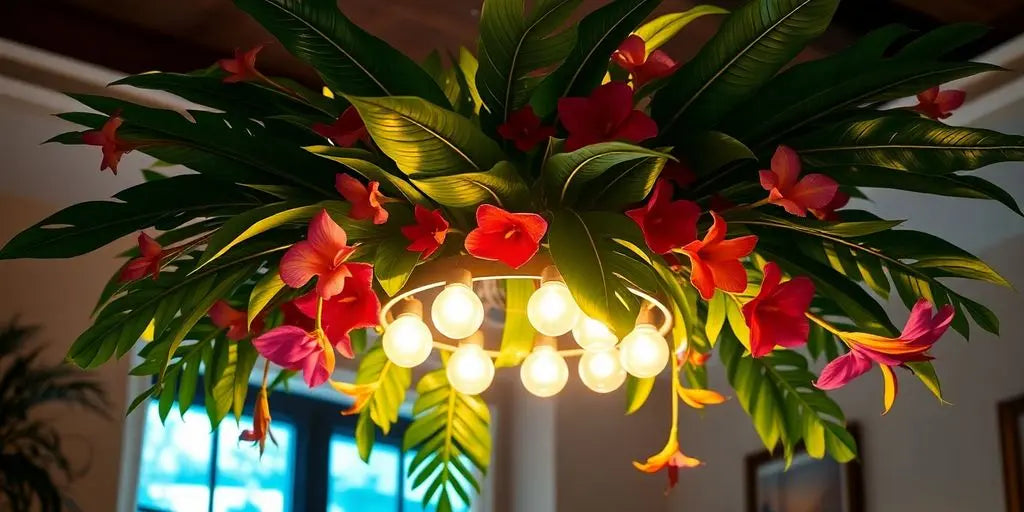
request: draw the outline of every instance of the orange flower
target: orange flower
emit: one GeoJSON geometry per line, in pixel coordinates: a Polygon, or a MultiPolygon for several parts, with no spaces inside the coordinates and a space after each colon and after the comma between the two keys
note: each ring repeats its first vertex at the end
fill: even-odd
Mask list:
{"type": "Polygon", "coordinates": [[[678,481],[678,472],[680,468],[692,468],[700,466],[705,463],[695,458],[687,456],[680,451],[677,439],[673,436],[660,452],[648,458],[645,463],[633,462],[634,467],[639,470],[646,473],[655,473],[663,469],[667,469],[667,474],[669,483],[666,490],[666,494],[675,486],[678,481]]]}
{"type": "Polygon", "coordinates": [[[222,59],[218,62],[219,67],[229,75],[222,79],[224,83],[235,83],[262,79],[262,74],[257,70],[255,66],[257,54],[263,49],[263,45],[259,44],[244,52],[236,48],[234,58],[222,59]]]}
{"type": "Polygon", "coordinates": [[[254,408],[253,421],[253,429],[245,430],[239,436],[239,441],[249,441],[253,442],[259,446],[260,455],[262,456],[265,448],[266,438],[269,436],[272,442],[276,443],[270,431],[271,418],[266,388],[262,388],[258,394],[254,408]]]}
{"type": "Polygon", "coordinates": [[[341,411],[341,415],[351,415],[360,413],[369,402],[378,387],[378,383],[376,382],[365,384],[354,384],[330,380],[330,385],[338,392],[349,396],[354,399],[353,405],[348,409],[341,411]]]}
{"type": "Polygon", "coordinates": [[[689,406],[696,409],[702,409],[707,405],[717,405],[725,402],[726,398],[719,393],[711,390],[686,388],[680,385],[676,387],[677,393],[681,400],[689,406]]]}
{"type": "Polygon", "coordinates": [[[127,282],[136,280],[144,277],[148,275],[152,275],[153,279],[157,279],[159,274],[162,259],[166,256],[165,252],[160,244],[143,232],[139,232],[138,243],[141,255],[131,260],[123,267],[119,276],[120,282],[127,282]]]}
{"type": "Polygon", "coordinates": [[[100,171],[110,169],[116,175],[119,162],[124,154],[140,147],[141,144],[128,142],[120,139],[116,132],[124,121],[117,112],[109,117],[100,130],[88,131],[82,134],[82,141],[87,145],[101,146],[102,156],[100,171]]]}

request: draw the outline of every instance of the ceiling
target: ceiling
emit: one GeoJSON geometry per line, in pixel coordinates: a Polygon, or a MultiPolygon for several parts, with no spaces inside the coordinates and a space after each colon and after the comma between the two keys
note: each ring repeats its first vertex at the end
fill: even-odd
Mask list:
{"type": "MultiPolygon", "coordinates": [[[[272,37],[228,0],[8,0],[0,2],[0,36],[119,71],[132,73],[152,70],[187,71],[205,67],[235,49],[273,41],[272,37]]],[[[970,21],[988,24],[996,28],[991,36],[968,51],[976,54],[1019,33],[1024,25],[1024,4],[1019,0],[848,0],[842,3],[833,28],[804,53],[803,58],[829,53],[848,44],[854,37],[878,26],[899,21],[918,29],[928,29],[941,22],[970,21]]],[[[359,25],[419,60],[434,49],[449,50],[464,46],[474,48],[481,0],[339,0],[340,8],[359,25]]],[[[260,67],[268,72],[295,77],[312,84],[318,82],[311,71],[273,43],[260,56],[260,67]]],[[[720,19],[706,17],[693,24],[666,49],[674,57],[684,61],[693,55],[714,31],[720,19]]],[[[682,11],[698,3],[690,0],[665,0],[658,12],[682,11]]],[[[606,2],[601,0],[585,0],[580,13],[588,12],[606,2]]],[[[731,8],[742,3],[737,0],[711,1],[731,8]]]]}

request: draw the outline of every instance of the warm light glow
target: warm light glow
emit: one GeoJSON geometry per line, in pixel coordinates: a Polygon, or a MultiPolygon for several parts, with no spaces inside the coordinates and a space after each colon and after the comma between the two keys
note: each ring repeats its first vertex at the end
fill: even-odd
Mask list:
{"type": "Polygon", "coordinates": [[[412,368],[424,362],[430,354],[432,347],[432,337],[428,328],[419,316],[413,313],[403,313],[388,325],[384,332],[382,339],[383,349],[389,360],[399,367],[412,368]]]}
{"type": "Polygon", "coordinates": [[[601,351],[613,348],[618,341],[618,339],[605,324],[586,315],[581,313],[577,323],[572,329],[573,336],[579,346],[584,349],[590,351],[601,351]]]}
{"type": "Polygon", "coordinates": [[[535,348],[522,364],[520,374],[524,387],[531,393],[539,397],[550,397],[561,391],[565,386],[568,380],[568,367],[563,357],[551,346],[540,346],[535,348]]]}
{"type": "Polygon", "coordinates": [[[669,358],[669,349],[668,344],[664,337],[660,335],[655,327],[649,324],[639,324],[622,341],[619,348],[621,364],[628,373],[639,378],[653,377],[662,371],[667,365],[669,358]]]}
{"type": "Polygon", "coordinates": [[[527,307],[527,316],[533,326],[542,334],[549,336],[559,336],[569,331],[576,323],[581,313],[566,285],[559,281],[549,281],[544,283],[531,295],[527,307]]]}
{"type": "Polygon", "coordinates": [[[448,361],[446,372],[449,382],[454,389],[464,394],[475,395],[487,390],[493,379],[495,371],[494,364],[479,345],[467,343],[462,343],[454,352],[448,361]]]}
{"type": "Polygon", "coordinates": [[[621,367],[619,351],[614,348],[598,351],[587,351],[580,357],[578,368],[581,381],[590,389],[599,393],[608,393],[620,387],[626,378],[626,371],[621,367]]]}
{"type": "Polygon", "coordinates": [[[484,319],[484,309],[481,300],[473,291],[471,287],[461,283],[448,284],[438,295],[431,306],[431,317],[434,327],[445,336],[452,339],[464,339],[476,332],[482,324],[484,319]]]}

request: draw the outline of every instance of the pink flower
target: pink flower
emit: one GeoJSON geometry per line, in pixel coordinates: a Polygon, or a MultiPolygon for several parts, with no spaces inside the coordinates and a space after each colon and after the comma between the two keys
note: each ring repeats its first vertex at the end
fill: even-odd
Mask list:
{"type": "Polygon", "coordinates": [[[673,437],[660,452],[650,457],[643,463],[633,462],[634,467],[640,471],[647,473],[655,473],[663,469],[667,470],[668,484],[666,490],[666,494],[678,483],[678,473],[680,468],[694,468],[703,465],[703,462],[695,458],[687,456],[680,451],[678,440],[673,437]]]}
{"type": "Polygon", "coordinates": [[[620,82],[610,82],[595,89],[588,98],[576,97],[562,98],[558,100],[558,111],[561,122],[569,133],[564,145],[564,151],[574,151],[585,146],[601,142],[621,140],[637,143],[656,136],[659,131],[654,121],[641,111],[633,109],[633,91],[627,84],[620,82]]]}
{"type": "Polygon", "coordinates": [[[353,270],[362,267],[371,267],[365,263],[346,262],[356,248],[346,245],[347,237],[345,232],[328,214],[326,210],[322,210],[314,216],[309,225],[306,240],[294,244],[282,258],[280,266],[280,275],[284,283],[293,288],[303,287],[313,276],[317,277],[317,292],[323,299],[328,299],[338,294],[344,289],[345,279],[352,275],[353,270]]]}
{"type": "Polygon", "coordinates": [[[247,312],[236,309],[230,306],[225,300],[222,299],[215,302],[208,313],[213,324],[219,328],[224,329],[228,329],[226,335],[229,340],[238,341],[244,339],[250,335],[250,333],[255,334],[263,330],[263,319],[258,315],[253,321],[251,331],[248,325],[247,312]]]}
{"type": "Polygon", "coordinates": [[[389,215],[383,204],[396,201],[383,195],[379,190],[380,183],[376,181],[370,181],[368,186],[351,176],[339,173],[336,177],[335,189],[350,203],[349,217],[358,220],[373,219],[374,224],[382,224],[386,223],[389,215]]]}
{"type": "Polygon", "coordinates": [[[653,191],[644,207],[624,212],[639,225],[646,241],[651,250],[659,254],[665,254],[696,239],[696,222],[701,213],[699,206],[695,202],[684,200],[672,201],[672,185],[665,179],[659,179],[656,183],[653,191]]]}
{"type": "Polygon", "coordinates": [[[919,113],[933,119],[946,119],[952,115],[952,111],[957,109],[964,103],[966,96],[966,92],[961,90],[950,90],[940,91],[940,87],[937,86],[917,94],[918,104],[912,108],[919,113]]]}
{"type": "Polygon", "coordinates": [[[529,151],[555,134],[555,128],[551,126],[542,126],[542,120],[534,113],[532,106],[528,105],[511,113],[506,123],[501,125],[496,129],[502,138],[513,141],[517,149],[524,152],[529,151]]]}
{"type": "Polygon", "coordinates": [[[449,229],[449,224],[439,209],[431,210],[417,204],[414,210],[416,224],[402,227],[401,232],[411,243],[406,249],[413,252],[422,252],[420,259],[427,259],[443,244],[449,229]]]}
{"type": "Polygon", "coordinates": [[[304,380],[310,388],[319,386],[329,378],[334,369],[335,363],[334,350],[322,335],[315,331],[308,331],[297,326],[281,325],[259,336],[252,341],[258,353],[276,365],[292,370],[301,370],[304,380]]]}
{"type": "Polygon", "coordinates": [[[712,211],[713,224],[706,234],[703,240],[696,240],[684,246],[680,252],[688,256],[691,262],[691,282],[705,300],[711,299],[716,288],[735,293],[741,292],[747,287],[747,274],[739,259],[749,255],[753,250],[757,242],[757,236],[751,235],[725,240],[727,224],[718,214],[712,211]]]}
{"type": "Polygon", "coordinates": [[[477,227],[468,234],[465,240],[465,247],[468,253],[480,259],[501,261],[513,268],[519,268],[531,259],[539,250],[540,242],[547,230],[547,222],[539,215],[531,213],[512,213],[492,205],[484,204],[479,206],[476,212],[477,227]]]}
{"type": "Polygon", "coordinates": [[[633,80],[634,87],[638,88],[652,80],[666,77],[672,74],[679,68],[679,64],[661,50],[655,50],[648,55],[646,53],[646,44],[643,38],[633,33],[626,39],[612,55],[612,60],[621,68],[629,73],[633,80]]]}
{"type": "Polygon", "coordinates": [[[261,79],[262,75],[255,67],[257,54],[263,49],[263,45],[259,44],[247,51],[235,50],[234,58],[222,59],[217,63],[222,70],[229,74],[223,78],[223,83],[234,83],[261,79]]]}
{"type": "Polygon", "coordinates": [[[131,143],[120,139],[116,132],[124,120],[116,113],[109,117],[100,130],[88,131],[82,134],[82,141],[89,145],[100,146],[102,151],[101,170],[110,169],[116,175],[119,162],[124,154],[138,148],[142,144],[131,143]]]}
{"type": "Polygon", "coordinates": [[[761,357],[771,352],[775,346],[793,348],[806,343],[809,332],[809,322],[805,314],[815,293],[813,283],[806,277],[800,276],[780,284],[781,272],[775,262],[770,262],[765,266],[763,280],[759,293],[744,306],[742,310],[746,323],[750,328],[750,350],[753,357],[761,357]]]}
{"type": "Polygon", "coordinates": [[[322,136],[329,139],[337,146],[346,148],[355,146],[357,142],[361,141],[368,146],[370,142],[369,135],[364,123],[355,108],[350,106],[331,124],[317,123],[313,124],[312,130],[322,136]]]}
{"type": "Polygon", "coordinates": [[[136,280],[144,277],[148,275],[152,275],[153,279],[157,279],[161,265],[161,261],[165,254],[160,244],[143,232],[139,232],[138,243],[141,255],[129,261],[122,269],[119,278],[120,282],[127,282],[136,280]]]}
{"type": "Polygon", "coordinates": [[[771,161],[771,170],[760,170],[760,181],[763,188],[770,192],[768,202],[782,207],[791,214],[804,217],[808,209],[822,209],[833,199],[838,189],[838,184],[831,178],[822,174],[808,174],[798,180],[801,170],[801,164],[797,152],[786,146],[779,146],[771,161]]]}
{"type": "Polygon", "coordinates": [[[932,312],[933,306],[928,300],[921,298],[913,307],[908,320],[900,336],[895,339],[866,333],[852,332],[844,332],[837,334],[851,348],[848,353],[833,360],[823,369],[815,386],[824,390],[836,389],[867,372],[873,363],[877,363],[882,373],[885,386],[884,400],[885,412],[889,412],[897,392],[897,383],[892,367],[911,362],[926,361],[932,359],[927,352],[947,330],[953,318],[955,310],[951,305],[942,306],[933,317],[932,312]]]}

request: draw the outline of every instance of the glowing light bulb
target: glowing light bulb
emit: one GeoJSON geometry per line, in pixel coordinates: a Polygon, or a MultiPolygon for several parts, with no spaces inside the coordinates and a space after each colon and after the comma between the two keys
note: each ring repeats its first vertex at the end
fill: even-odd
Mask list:
{"type": "Polygon", "coordinates": [[[562,281],[546,281],[531,296],[527,305],[527,316],[532,325],[542,334],[549,336],[559,336],[569,331],[576,323],[581,313],[573,298],[567,286],[562,281]]]}
{"type": "Polygon", "coordinates": [[[402,313],[385,329],[382,339],[383,350],[390,361],[396,365],[405,368],[412,368],[424,362],[431,353],[432,345],[432,336],[428,328],[419,315],[412,313],[402,313]]]}
{"type": "Polygon", "coordinates": [[[480,298],[475,294],[470,286],[462,283],[450,283],[442,290],[435,299],[431,307],[431,318],[436,329],[445,336],[452,339],[464,339],[476,332],[482,324],[484,319],[484,309],[480,298]]]}
{"type": "Polygon", "coordinates": [[[495,371],[494,363],[486,354],[481,346],[473,343],[463,343],[457,348],[448,361],[446,371],[449,382],[454,389],[464,394],[473,395],[479,394],[488,388],[493,379],[495,371]]]}
{"type": "Polygon", "coordinates": [[[664,337],[660,335],[655,327],[649,324],[639,324],[627,335],[623,339],[619,347],[621,364],[627,373],[639,378],[653,377],[662,371],[668,363],[670,352],[668,344],[664,337]]]}
{"type": "Polygon", "coordinates": [[[561,391],[565,386],[568,380],[568,367],[563,357],[559,355],[553,346],[537,346],[522,364],[520,374],[524,387],[531,393],[539,397],[550,397],[561,391]]]}
{"type": "Polygon", "coordinates": [[[618,350],[611,348],[606,350],[594,351],[589,350],[582,355],[579,361],[578,369],[581,381],[590,389],[599,393],[608,393],[620,387],[626,379],[626,372],[622,367],[618,350]]]}
{"type": "Polygon", "coordinates": [[[581,313],[576,324],[572,329],[572,334],[578,345],[582,348],[589,351],[603,351],[614,347],[618,341],[618,339],[605,324],[586,315],[581,313]]]}

